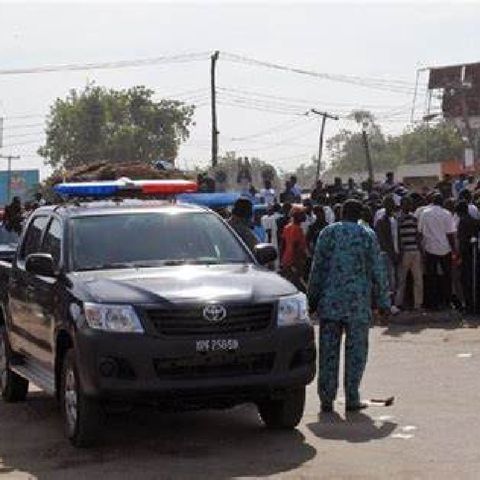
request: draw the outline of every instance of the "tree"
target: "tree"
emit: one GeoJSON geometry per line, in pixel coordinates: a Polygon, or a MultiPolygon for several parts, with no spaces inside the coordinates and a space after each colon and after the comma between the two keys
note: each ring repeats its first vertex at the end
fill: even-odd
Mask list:
{"type": "Polygon", "coordinates": [[[334,136],[327,140],[326,144],[332,166],[332,170],[336,173],[349,173],[366,171],[365,148],[361,129],[366,128],[368,132],[368,140],[372,162],[374,169],[379,169],[390,168],[395,166],[397,159],[391,156],[386,150],[388,140],[383,133],[380,126],[376,122],[375,117],[368,111],[358,110],[360,111],[353,111],[349,116],[350,119],[355,121],[359,126],[358,132],[344,129],[334,136]]]}
{"type": "Polygon", "coordinates": [[[448,160],[462,158],[465,146],[460,134],[452,124],[443,121],[435,125],[421,124],[407,130],[401,135],[395,139],[396,146],[402,159],[402,163],[421,163],[440,162],[448,160]]]}
{"type": "MultiPolygon", "coordinates": [[[[402,164],[414,164],[436,162],[441,162],[462,157],[465,145],[458,130],[450,123],[442,121],[434,125],[422,124],[405,129],[401,134],[394,136],[386,136],[372,114],[367,111],[354,111],[348,116],[360,126],[356,132],[345,128],[327,140],[326,147],[330,163],[330,171],[336,175],[366,172],[365,152],[361,128],[367,128],[369,145],[374,171],[384,171],[394,168],[402,164]]],[[[302,185],[308,185],[312,183],[316,169],[316,161],[313,156],[312,163],[306,165],[302,164],[295,172],[302,185]]]]}
{"type": "MultiPolygon", "coordinates": [[[[443,122],[430,126],[423,124],[407,129],[398,136],[385,136],[371,113],[364,111],[354,111],[350,116],[360,127],[368,129],[368,139],[374,170],[381,171],[394,168],[401,164],[440,162],[454,158],[460,158],[463,152],[464,145],[460,135],[453,125],[443,122]]],[[[365,154],[362,133],[344,129],[329,139],[327,145],[333,173],[345,173],[362,172],[366,171],[365,154]]]]}
{"type": "Polygon", "coordinates": [[[102,161],[115,162],[148,162],[160,158],[174,162],[181,142],[189,138],[189,129],[194,111],[194,107],[175,100],[153,101],[153,91],[142,86],[136,86],[126,90],[112,90],[90,84],[82,91],[71,90],[66,99],[57,99],[50,109],[46,131],[46,143],[37,152],[46,159],[46,163],[55,168],[63,167],[68,169],[76,166],[102,161]]]}

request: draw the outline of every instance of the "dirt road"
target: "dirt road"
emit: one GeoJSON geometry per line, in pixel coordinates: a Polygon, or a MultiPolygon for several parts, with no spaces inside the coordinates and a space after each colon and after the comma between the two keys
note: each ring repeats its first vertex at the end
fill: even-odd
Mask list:
{"type": "Polygon", "coordinates": [[[294,432],[269,432],[263,428],[252,405],[226,411],[165,414],[144,410],[109,418],[101,446],[91,450],[74,450],[63,438],[56,403],[39,392],[32,392],[27,403],[12,405],[0,404],[0,480],[33,478],[46,479],[207,479],[211,480],[248,477],[306,478],[317,479],[480,479],[480,417],[476,408],[480,403],[480,330],[439,324],[436,328],[409,327],[373,328],[372,333],[372,351],[364,386],[368,397],[396,394],[396,404],[389,408],[371,408],[364,413],[345,416],[342,405],[338,402],[337,413],[319,417],[315,385],[310,385],[306,411],[301,427],[294,432]]]}

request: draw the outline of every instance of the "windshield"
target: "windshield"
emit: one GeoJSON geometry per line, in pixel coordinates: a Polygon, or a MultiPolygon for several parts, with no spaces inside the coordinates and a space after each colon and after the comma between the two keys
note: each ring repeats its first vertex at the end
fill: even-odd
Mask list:
{"type": "Polygon", "coordinates": [[[73,271],[96,270],[112,268],[147,267],[188,264],[219,264],[252,262],[251,258],[227,227],[214,214],[202,212],[148,212],[72,218],[72,249],[73,271]]]}

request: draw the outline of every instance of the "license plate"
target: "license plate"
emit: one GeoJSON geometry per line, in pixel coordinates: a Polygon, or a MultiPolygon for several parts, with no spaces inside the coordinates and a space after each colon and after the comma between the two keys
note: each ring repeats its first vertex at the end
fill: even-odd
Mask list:
{"type": "Polygon", "coordinates": [[[208,339],[204,340],[196,340],[196,351],[199,352],[227,351],[234,351],[239,348],[239,344],[238,340],[234,339],[208,339]]]}

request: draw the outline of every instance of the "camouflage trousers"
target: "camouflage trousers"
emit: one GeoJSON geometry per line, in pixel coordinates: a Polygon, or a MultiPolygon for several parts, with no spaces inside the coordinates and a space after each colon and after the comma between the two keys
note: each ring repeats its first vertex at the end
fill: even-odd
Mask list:
{"type": "Polygon", "coordinates": [[[335,400],[338,388],[341,342],[343,333],[345,333],[345,363],[344,386],[347,405],[354,405],[360,402],[359,388],[367,361],[369,326],[369,322],[349,322],[321,320],[320,324],[318,392],[321,403],[330,403],[335,400]]]}

